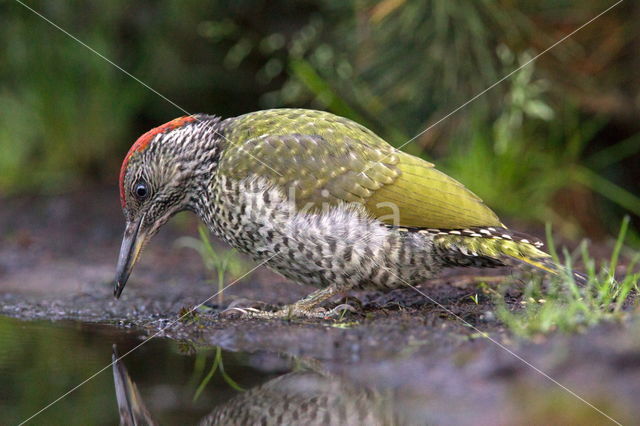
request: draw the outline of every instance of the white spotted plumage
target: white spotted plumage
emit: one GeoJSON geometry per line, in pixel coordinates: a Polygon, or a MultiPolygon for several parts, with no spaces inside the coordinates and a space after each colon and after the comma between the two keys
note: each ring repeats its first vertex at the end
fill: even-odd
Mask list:
{"type": "Polygon", "coordinates": [[[203,206],[204,210],[199,213],[214,232],[238,249],[250,255],[257,261],[267,261],[267,265],[281,274],[297,282],[322,287],[333,284],[346,288],[364,288],[389,289],[401,287],[407,282],[416,284],[430,277],[441,268],[434,256],[433,236],[416,233],[404,233],[400,230],[387,227],[363,213],[362,208],[354,204],[333,207],[319,213],[299,212],[279,189],[263,179],[247,179],[241,182],[232,182],[224,177],[219,177],[212,185],[211,196],[216,207],[212,211],[203,206]]]}

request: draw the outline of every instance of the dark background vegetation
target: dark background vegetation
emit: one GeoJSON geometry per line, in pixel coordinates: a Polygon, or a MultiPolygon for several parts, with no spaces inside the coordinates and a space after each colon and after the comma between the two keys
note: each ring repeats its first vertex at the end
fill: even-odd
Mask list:
{"type": "MultiPolygon", "coordinates": [[[[354,119],[399,146],[609,6],[614,0],[559,1],[489,0],[276,1],[256,0],[210,1],[30,1],[26,3],[188,111],[230,116],[268,107],[303,107],[323,109],[354,119]]],[[[512,224],[550,222],[567,238],[587,236],[600,241],[616,231],[624,214],[631,214],[635,229],[639,228],[640,126],[640,2],[626,1],[462,110],[418,137],[403,149],[437,162],[440,168],[465,183],[512,224]]],[[[0,195],[56,193],[107,185],[115,188],[120,160],[138,134],[184,113],[59,31],[15,1],[0,0],[0,195]]],[[[639,245],[637,233],[632,234],[632,244],[639,245]]]]}

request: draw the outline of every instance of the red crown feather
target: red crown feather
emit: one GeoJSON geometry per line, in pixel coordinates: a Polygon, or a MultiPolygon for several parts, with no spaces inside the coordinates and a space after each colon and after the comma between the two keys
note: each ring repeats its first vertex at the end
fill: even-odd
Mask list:
{"type": "Polygon", "coordinates": [[[124,208],[126,204],[125,200],[124,179],[129,161],[133,154],[145,150],[156,135],[170,131],[180,127],[190,122],[196,121],[196,118],[192,116],[184,116],[175,119],[160,126],[152,129],[140,136],[131,147],[125,157],[121,167],[119,178],[119,183],[121,203],[122,207],[124,208]]]}

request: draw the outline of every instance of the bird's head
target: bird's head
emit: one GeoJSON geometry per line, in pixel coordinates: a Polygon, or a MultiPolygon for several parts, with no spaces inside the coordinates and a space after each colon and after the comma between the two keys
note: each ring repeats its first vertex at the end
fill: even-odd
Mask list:
{"type": "Polygon", "coordinates": [[[211,153],[216,151],[217,127],[219,120],[215,117],[202,115],[177,118],[142,135],[132,146],[125,157],[121,167],[119,182],[121,204],[126,221],[126,225],[118,260],[114,296],[119,297],[145,244],[175,213],[190,208],[196,192],[193,178],[202,174],[201,168],[206,159],[203,147],[211,153]]]}

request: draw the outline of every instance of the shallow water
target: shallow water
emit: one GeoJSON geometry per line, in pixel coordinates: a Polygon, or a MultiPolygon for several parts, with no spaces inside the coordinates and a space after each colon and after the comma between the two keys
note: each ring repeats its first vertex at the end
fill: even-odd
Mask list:
{"type": "MultiPolygon", "coordinates": [[[[157,337],[126,355],[132,349],[144,342],[142,335],[134,329],[69,321],[23,321],[0,316],[0,425],[20,424],[51,403],[55,403],[32,419],[29,424],[66,425],[163,424],[167,425],[208,424],[240,425],[249,424],[389,425],[400,424],[546,424],[550,423],[577,424],[604,424],[608,420],[592,407],[551,385],[543,378],[482,342],[466,346],[454,356],[421,358],[401,349],[395,359],[370,362],[321,361],[307,356],[299,357],[263,352],[235,352],[157,337]],[[77,390],[56,402],[59,397],[80,384],[77,390]],[[111,366],[115,351],[123,358],[111,366]]],[[[580,391],[622,424],[634,424],[638,391],[637,346],[628,339],[629,334],[618,333],[615,340],[608,339],[595,346],[591,340],[576,358],[582,340],[560,352],[572,355],[553,362],[567,366],[550,370],[560,382],[580,391]],[[609,362],[602,361],[612,346],[618,348],[619,354],[609,362]],[[563,370],[571,373],[562,377],[563,370]]]]}
{"type": "Polygon", "coordinates": [[[406,423],[399,418],[390,392],[357,386],[344,379],[324,371],[311,360],[294,359],[276,354],[231,352],[215,347],[199,347],[156,337],[136,349],[144,341],[137,332],[110,326],[72,322],[20,321],[0,316],[0,424],[18,424],[28,420],[32,424],[236,424],[386,424],[406,423]],[[64,396],[77,385],[76,390],[64,396]]]}
{"type": "MultiPolygon", "coordinates": [[[[38,321],[26,322],[0,317],[0,424],[16,424],[22,422],[71,389],[112,362],[113,344],[121,355],[143,342],[137,333],[113,327],[73,322],[54,323],[38,321]]],[[[141,400],[155,421],[164,424],[195,424],[214,409],[240,393],[236,388],[249,389],[289,371],[291,362],[275,355],[236,353],[216,350],[216,348],[196,348],[160,338],[155,338],[125,357],[120,364],[137,387],[141,400]],[[202,383],[210,371],[217,352],[221,355],[226,381],[217,368],[205,387],[202,383]],[[195,392],[201,384],[204,389],[194,401],[195,392]]],[[[119,416],[113,369],[109,367],[73,392],[31,420],[32,424],[118,424],[119,416]]]]}

